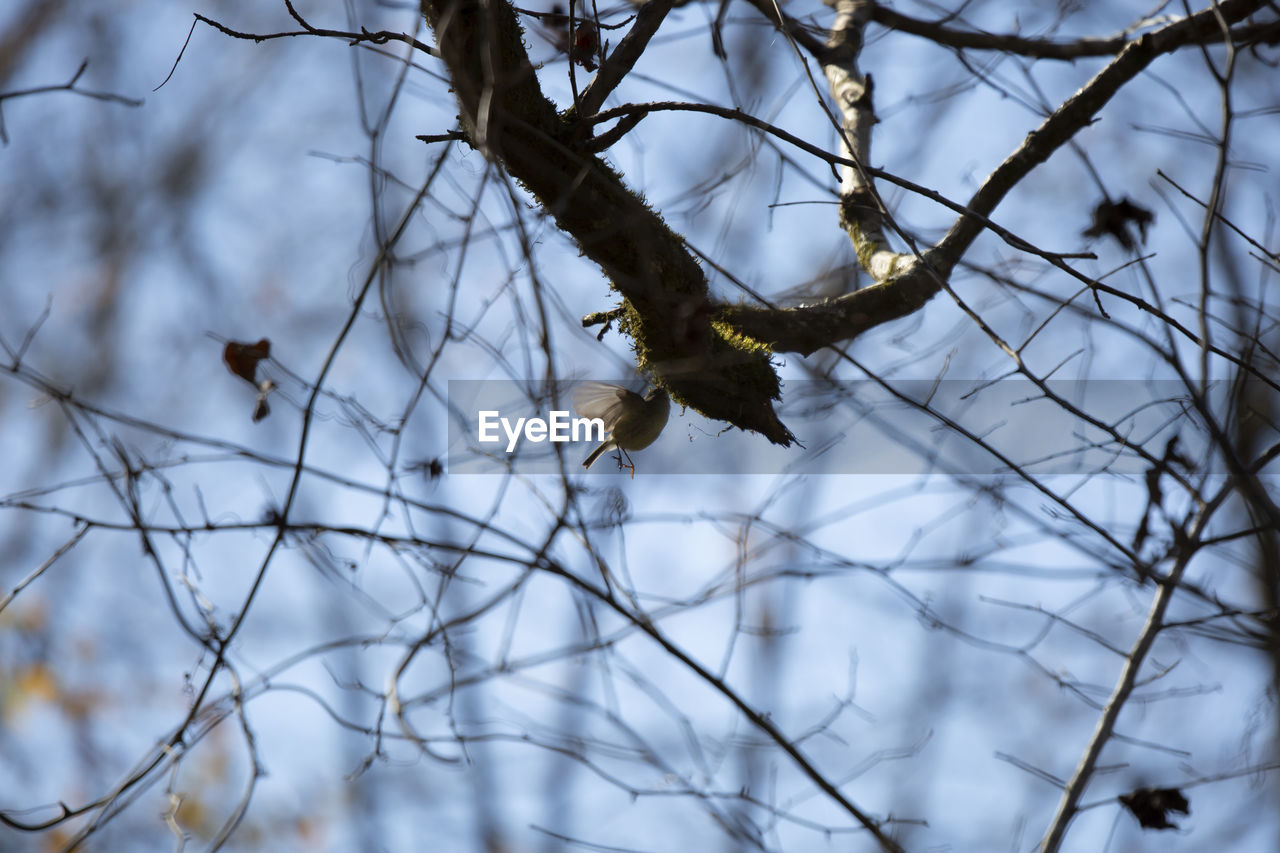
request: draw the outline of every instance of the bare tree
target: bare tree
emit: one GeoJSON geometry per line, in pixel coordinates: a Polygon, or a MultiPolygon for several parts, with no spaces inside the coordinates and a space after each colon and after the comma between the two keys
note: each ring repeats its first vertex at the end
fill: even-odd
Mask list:
{"type": "Polygon", "coordinates": [[[962,3],[906,9],[871,2],[518,6],[502,1],[218,3],[195,11],[142,3],[84,13],[36,0],[15,7],[0,55],[7,203],[0,240],[7,471],[0,477],[5,559],[1,564],[0,845],[7,849],[693,849],[1155,849],[1163,831],[1189,834],[1198,848],[1262,849],[1275,838],[1280,624],[1275,186],[1280,16],[1262,0],[1179,6],[962,3]],[[563,408],[567,381],[633,372],[671,394],[672,423],[620,478],[581,474],[579,448],[526,443],[510,454],[478,445],[468,395],[492,393],[520,412],[563,408]]]}

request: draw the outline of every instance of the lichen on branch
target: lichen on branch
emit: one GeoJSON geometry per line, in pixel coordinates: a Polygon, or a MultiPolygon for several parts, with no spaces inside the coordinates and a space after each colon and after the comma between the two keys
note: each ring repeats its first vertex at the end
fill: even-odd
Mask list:
{"type": "Polygon", "coordinates": [[[543,93],[522,42],[522,31],[511,5],[497,0],[424,0],[421,6],[449,72],[460,108],[462,126],[473,145],[499,164],[528,191],[601,269],[625,300],[621,329],[630,335],[636,347],[638,366],[667,388],[675,402],[788,446],[795,439],[772,409],[781,389],[766,346],[742,347],[741,339],[715,326],[705,273],[679,236],[594,150],[588,124],[571,114],[560,114],[543,93]]]}

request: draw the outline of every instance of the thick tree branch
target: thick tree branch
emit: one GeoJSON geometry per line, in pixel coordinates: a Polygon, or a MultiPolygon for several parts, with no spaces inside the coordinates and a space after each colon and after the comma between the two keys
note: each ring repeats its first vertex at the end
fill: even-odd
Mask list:
{"type": "Polygon", "coordinates": [[[753,338],[767,343],[776,350],[809,354],[825,346],[850,339],[874,326],[912,314],[939,292],[954,266],[981,232],[992,225],[989,216],[996,206],[1030,171],[1083,129],[1118,90],[1159,56],[1221,32],[1219,13],[1227,25],[1238,23],[1264,5],[1264,0],[1230,0],[1130,41],[1122,53],[1026,138],[1025,143],[990,175],[937,247],[917,255],[895,253],[887,249],[882,227],[886,215],[868,177],[877,171],[861,166],[869,160],[870,128],[873,123],[870,80],[857,72],[857,57],[868,13],[883,16],[883,10],[860,0],[837,0],[837,18],[829,41],[820,48],[807,45],[821,60],[842,118],[843,148],[841,223],[853,242],[861,265],[878,284],[822,303],[785,308],[737,306],[723,308],[718,316],[753,338]]]}
{"type": "MultiPolygon", "coordinates": [[[[842,133],[841,222],[875,285],[821,304],[781,308],[770,306],[715,306],[709,299],[705,274],[679,238],[594,152],[602,146],[587,131],[601,96],[616,85],[669,9],[668,0],[655,0],[643,9],[628,37],[633,48],[615,55],[610,74],[598,78],[578,102],[593,109],[561,116],[543,94],[523,48],[515,15],[506,3],[475,0],[424,0],[423,10],[435,33],[462,107],[464,128],[474,145],[496,159],[532,193],[603,270],[625,299],[618,326],[635,341],[638,364],[668,387],[677,401],[713,418],[759,432],[781,445],[793,439],[771,408],[779,393],[776,377],[768,363],[768,351],[809,353],[918,310],[943,288],[951,270],[990,221],[989,214],[1026,175],[1088,124],[1117,91],[1159,56],[1206,37],[1208,32],[1238,23],[1263,5],[1265,0],[1230,0],[1130,41],[1117,57],[1041,125],[983,184],[937,247],[908,255],[890,250],[883,231],[888,216],[872,185],[869,158],[873,114],[871,80],[856,67],[865,25],[881,12],[865,0],[833,0],[837,18],[826,44],[807,37],[797,41],[819,58],[838,109],[842,133]]],[[[769,15],[776,25],[792,30],[775,9],[769,15]]]]}
{"type": "Polygon", "coordinates": [[[784,309],[738,306],[723,310],[721,317],[753,338],[767,342],[777,351],[793,351],[806,355],[835,342],[847,340],[876,325],[908,315],[920,309],[941,288],[941,276],[913,254],[900,254],[890,249],[883,228],[888,214],[872,183],[873,171],[864,166],[870,161],[871,132],[876,120],[872,105],[872,80],[858,70],[858,61],[872,4],[864,0],[828,0],[837,13],[829,38],[817,52],[840,116],[842,166],[840,222],[852,241],[860,264],[878,284],[827,302],[784,309]]]}
{"type": "Polygon", "coordinates": [[[824,50],[820,57],[830,90],[841,116],[841,154],[850,161],[841,168],[841,198],[840,221],[853,242],[861,266],[878,282],[891,277],[913,259],[889,250],[883,227],[887,213],[863,164],[870,163],[872,129],[877,120],[872,107],[873,84],[870,75],[863,75],[858,68],[858,58],[862,48],[864,31],[872,6],[867,0],[828,0],[836,11],[836,19],[824,50]]]}
{"type": "Polygon", "coordinates": [[[937,280],[924,265],[916,264],[905,274],[827,301],[782,308],[747,305],[725,306],[717,315],[744,334],[768,344],[777,352],[794,352],[804,356],[837,342],[849,340],[866,331],[886,322],[908,316],[923,307],[939,291],[937,280]]]}
{"type": "Polygon", "coordinates": [[[561,115],[543,94],[522,43],[522,32],[510,4],[495,0],[424,0],[421,8],[436,36],[439,52],[448,69],[460,107],[463,128],[477,148],[500,163],[537,198],[562,230],[574,237],[586,255],[596,262],[626,299],[620,327],[635,343],[638,365],[668,389],[676,401],[712,418],[763,434],[776,444],[789,445],[794,439],[772,408],[781,391],[767,348],[714,322],[705,275],[678,235],[593,152],[587,125],[561,115]]]}

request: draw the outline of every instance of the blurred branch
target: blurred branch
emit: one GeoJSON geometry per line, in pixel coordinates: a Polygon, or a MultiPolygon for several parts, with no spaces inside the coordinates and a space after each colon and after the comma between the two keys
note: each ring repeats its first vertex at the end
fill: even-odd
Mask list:
{"type": "MultiPolygon", "coordinates": [[[[1225,216],[1220,208],[1211,211],[1214,218],[1222,223],[1272,261],[1280,264],[1280,253],[1268,249],[1225,216]]],[[[1205,202],[1187,190],[1162,170],[1156,169],[1156,176],[1171,185],[1182,195],[1204,209],[1208,207],[1205,202]]]]}
{"type": "MultiPolygon", "coordinates": [[[[84,59],[69,81],[64,84],[40,86],[26,89],[0,93],[0,104],[7,100],[36,95],[62,91],[72,92],[83,97],[135,107],[141,106],[144,101],[113,93],[77,88],[76,85],[88,67],[89,59],[84,59]]],[[[3,119],[3,115],[0,111],[0,144],[8,144],[9,140],[3,119]]]]}
{"type": "Polygon", "coordinates": [[[617,598],[612,591],[597,587],[555,563],[547,561],[542,570],[560,577],[604,604],[655,641],[670,655],[734,705],[745,718],[787,754],[814,784],[873,835],[883,850],[893,853],[902,853],[903,848],[883,831],[884,821],[875,819],[852,802],[819,770],[799,746],[798,741],[787,736],[769,717],[754,708],[722,678],[711,672],[665,635],[643,612],[639,612],[617,598]]]}
{"type": "Polygon", "coordinates": [[[601,64],[600,68],[580,97],[576,108],[580,116],[593,116],[639,59],[668,13],[675,4],[675,0],[649,0],[638,11],[634,24],[618,45],[601,64]]]}

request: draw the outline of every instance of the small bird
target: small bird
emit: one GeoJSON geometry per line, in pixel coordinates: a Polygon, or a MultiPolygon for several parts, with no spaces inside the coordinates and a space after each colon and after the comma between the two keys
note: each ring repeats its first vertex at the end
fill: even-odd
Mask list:
{"type": "Polygon", "coordinates": [[[635,468],[626,451],[647,448],[659,437],[668,420],[670,405],[668,393],[663,387],[653,387],[644,397],[621,386],[595,382],[585,382],[578,386],[573,393],[574,407],[582,417],[602,419],[607,433],[605,440],[591,452],[583,462],[583,467],[589,469],[603,453],[616,448],[625,456],[633,477],[635,468]]]}

